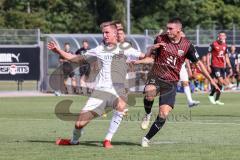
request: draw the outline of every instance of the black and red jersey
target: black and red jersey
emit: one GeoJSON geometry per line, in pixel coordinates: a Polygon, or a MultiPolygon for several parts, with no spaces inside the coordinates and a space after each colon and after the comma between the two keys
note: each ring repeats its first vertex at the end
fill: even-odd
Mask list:
{"type": "Polygon", "coordinates": [[[226,43],[219,43],[217,40],[215,41],[211,44],[209,48],[209,52],[211,53],[211,66],[214,67],[220,68],[224,68],[226,67],[226,63],[225,56],[227,53],[227,47],[226,43]]]}
{"type": "Polygon", "coordinates": [[[178,81],[179,79],[179,73],[182,66],[186,58],[190,60],[190,61],[194,63],[198,61],[199,56],[196,50],[192,44],[187,38],[183,37],[181,39],[178,43],[172,43],[166,34],[162,35],[160,35],[156,37],[154,43],[165,43],[166,45],[165,47],[161,47],[156,50],[156,52],[152,53],[155,57],[154,62],[154,64],[150,73],[151,74],[157,76],[162,79],[169,81],[178,81]]]}

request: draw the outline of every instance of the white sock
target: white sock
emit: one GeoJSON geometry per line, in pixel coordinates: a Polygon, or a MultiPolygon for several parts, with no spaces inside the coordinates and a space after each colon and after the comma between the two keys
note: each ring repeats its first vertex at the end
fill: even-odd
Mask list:
{"type": "Polygon", "coordinates": [[[152,114],[152,112],[148,114],[146,114],[146,115],[148,119],[150,119],[152,114]]]}
{"type": "Polygon", "coordinates": [[[191,94],[191,91],[189,86],[184,86],[184,91],[187,98],[188,103],[191,104],[193,102],[191,94]]]}
{"type": "Polygon", "coordinates": [[[79,139],[83,133],[83,128],[79,129],[77,129],[74,127],[73,131],[73,135],[71,141],[72,144],[77,144],[79,139]]]}
{"type": "Polygon", "coordinates": [[[111,120],[107,135],[106,135],[105,139],[111,141],[111,140],[113,136],[116,132],[118,128],[119,127],[121,122],[123,118],[124,112],[114,111],[113,114],[112,120],[111,120]]]}

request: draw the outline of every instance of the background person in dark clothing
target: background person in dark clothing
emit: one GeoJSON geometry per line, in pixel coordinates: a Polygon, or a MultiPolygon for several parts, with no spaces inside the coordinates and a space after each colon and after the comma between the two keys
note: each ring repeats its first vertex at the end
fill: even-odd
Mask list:
{"type": "MultiPolygon", "coordinates": [[[[87,93],[90,93],[90,91],[89,87],[88,87],[86,82],[89,77],[90,72],[91,68],[89,63],[85,62],[85,64],[79,68],[80,76],[80,94],[83,94],[83,88],[87,88],[87,93]]],[[[91,49],[89,48],[89,44],[87,40],[83,40],[82,42],[82,46],[81,48],[77,50],[75,54],[78,55],[84,55],[87,51],[87,50],[91,49]]]]}
{"type": "MultiPolygon", "coordinates": [[[[65,88],[66,86],[66,93],[71,93],[75,92],[77,84],[76,81],[76,76],[73,70],[73,68],[70,62],[62,57],[60,55],[59,60],[59,61],[62,65],[63,69],[64,83],[65,88]],[[71,81],[71,84],[69,85],[68,86],[68,81],[71,81]]],[[[75,53],[70,50],[70,44],[68,43],[64,43],[64,51],[68,53],[74,54],[75,53]]]]}

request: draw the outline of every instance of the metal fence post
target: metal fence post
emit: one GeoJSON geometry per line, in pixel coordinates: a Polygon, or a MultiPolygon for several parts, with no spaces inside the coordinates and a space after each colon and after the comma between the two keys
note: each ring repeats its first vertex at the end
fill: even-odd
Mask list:
{"type": "Polygon", "coordinates": [[[197,25],[196,32],[196,45],[199,46],[199,41],[200,43],[199,39],[200,41],[199,33],[200,29],[200,25],[197,25]]]}

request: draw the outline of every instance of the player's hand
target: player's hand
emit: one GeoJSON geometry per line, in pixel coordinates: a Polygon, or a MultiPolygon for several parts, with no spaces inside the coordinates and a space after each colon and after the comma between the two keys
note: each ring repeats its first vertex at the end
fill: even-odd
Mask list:
{"type": "Polygon", "coordinates": [[[56,52],[58,48],[56,42],[52,41],[50,41],[47,46],[49,50],[51,50],[55,52],[56,52]]]}
{"type": "Polygon", "coordinates": [[[207,70],[210,74],[212,71],[210,66],[208,66],[207,69],[207,70]]]}
{"type": "Polygon", "coordinates": [[[127,60],[126,63],[130,65],[132,64],[136,64],[136,61],[138,60],[127,60]]]}
{"type": "Polygon", "coordinates": [[[221,92],[221,90],[217,84],[212,78],[210,82],[213,86],[214,86],[217,91],[217,92],[221,92]]]}
{"type": "Polygon", "coordinates": [[[229,71],[230,71],[229,77],[230,76],[234,75],[233,74],[233,71],[231,67],[229,71]]]}
{"type": "Polygon", "coordinates": [[[155,49],[162,47],[163,47],[164,50],[166,47],[166,43],[161,42],[159,43],[154,44],[151,48],[152,50],[155,49]]]}

